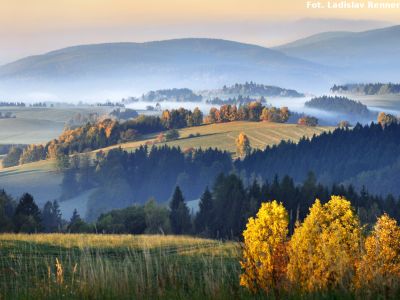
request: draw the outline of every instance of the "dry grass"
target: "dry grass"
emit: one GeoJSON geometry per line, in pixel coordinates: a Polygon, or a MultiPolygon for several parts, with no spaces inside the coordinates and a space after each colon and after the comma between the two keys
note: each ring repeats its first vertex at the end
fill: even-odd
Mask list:
{"type": "Polygon", "coordinates": [[[239,260],[240,248],[236,243],[230,242],[225,243],[211,240],[190,237],[176,236],[82,235],[42,234],[36,235],[21,235],[5,234],[0,236],[0,299],[147,299],[233,299],[249,297],[247,291],[239,287],[238,277],[240,271],[239,260]]]}
{"type": "MultiPolygon", "coordinates": [[[[290,140],[295,142],[299,141],[302,137],[311,137],[334,129],[334,127],[313,127],[301,126],[293,124],[285,124],[262,122],[247,122],[241,121],[239,122],[232,122],[228,123],[212,124],[195,127],[186,128],[179,130],[181,136],[178,140],[160,144],[159,145],[179,146],[183,149],[192,148],[216,148],[227,151],[234,154],[236,150],[235,141],[240,132],[244,132],[249,138],[253,148],[262,149],[269,145],[274,145],[279,143],[283,140],[290,140]]],[[[147,143],[151,143],[155,141],[156,135],[146,137],[142,140],[106,148],[109,149],[121,146],[125,150],[133,150],[147,143]]]]}

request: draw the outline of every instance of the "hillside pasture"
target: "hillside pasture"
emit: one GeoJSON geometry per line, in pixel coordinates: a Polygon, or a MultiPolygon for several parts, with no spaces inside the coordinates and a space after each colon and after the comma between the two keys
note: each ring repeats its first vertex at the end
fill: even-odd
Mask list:
{"type": "MultiPolygon", "coordinates": [[[[290,140],[294,142],[298,142],[303,137],[311,138],[314,134],[317,135],[334,129],[334,127],[321,127],[323,126],[312,127],[302,126],[294,124],[285,124],[262,122],[246,122],[242,121],[235,122],[212,124],[195,127],[186,128],[179,130],[180,138],[176,140],[157,144],[158,145],[178,146],[184,150],[190,148],[201,148],[205,149],[211,147],[227,151],[235,156],[236,149],[235,140],[242,131],[249,137],[251,145],[254,149],[263,149],[267,146],[278,144],[283,140],[290,140]]],[[[127,150],[133,150],[144,144],[151,144],[156,142],[156,135],[151,135],[140,141],[122,144],[117,146],[127,150]]]]}

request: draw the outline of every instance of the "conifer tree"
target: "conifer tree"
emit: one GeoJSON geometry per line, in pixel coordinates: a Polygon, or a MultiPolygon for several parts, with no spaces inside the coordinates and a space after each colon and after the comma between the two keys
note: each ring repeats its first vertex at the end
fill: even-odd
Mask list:
{"type": "Polygon", "coordinates": [[[190,232],[191,228],[191,220],[189,210],[186,204],[179,186],[177,186],[173,194],[170,204],[170,220],[172,232],[175,234],[186,234],[190,232]]]}
{"type": "Polygon", "coordinates": [[[196,216],[195,222],[196,232],[201,233],[208,232],[210,229],[210,224],[212,220],[213,204],[212,194],[211,193],[207,187],[200,199],[199,207],[199,211],[196,216]]]}
{"type": "Polygon", "coordinates": [[[18,232],[25,232],[32,233],[40,231],[42,229],[41,220],[41,216],[40,211],[33,198],[29,193],[25,193],[21,198],[16,208],[14,218],[15,230],[18,232]]]}

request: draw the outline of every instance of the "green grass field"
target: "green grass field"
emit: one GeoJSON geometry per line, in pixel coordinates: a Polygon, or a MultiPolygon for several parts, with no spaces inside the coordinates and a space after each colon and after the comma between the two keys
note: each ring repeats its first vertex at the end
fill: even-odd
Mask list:
{"type": "Polygon", "coordinates": [[[179,236],[81,235],[46,234],[34,235],[25,235],[3,234],[0,238],[0,299],[229,299],[250,298],[248,292],[239,286],[240,264],[239,266],[240,246],[236,243],[179,236]]]}

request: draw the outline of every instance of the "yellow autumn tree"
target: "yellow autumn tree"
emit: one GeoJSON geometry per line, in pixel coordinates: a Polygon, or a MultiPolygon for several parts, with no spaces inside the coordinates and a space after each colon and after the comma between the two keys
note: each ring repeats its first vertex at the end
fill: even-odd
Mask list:
{"type": "Polygon", "coordinates": [[[288,231],[288,215],[286,210],[282,204],[275,201],[263,203],[255,218],[250,218],[243,234],[244,238],[244,244],[243,257],[241,264],[243,272],[240,278],[240,284],[248,288],[254,292],[262,290],[268,293],[272,292],[276,294],[282,289],[286,272],[287,259],[286,250],[286,243],[288,231]]]}
{"type": "Polygon", "coordinates": [[[367,291],[373,293],[384,295],[389,298],[395,293],[399,291],[400,285],[400,228],[395,220],[385,214],[378,218],[378,219],[370,236],[365,239],[365,252],[361,260],[357,269],[357,286],[363,292],[367,291]],[[392,293],[390,296],[388,293],[392,293]]]}
{"type": "Polygon", "coordinates": [[[239,157],[243,157],[251,153],[251,147],[250,142],[247,136],[247,135],[242,132],[241,132],[236,140],[237,154],[239,157]]]}
{"type": "Polygon", "coordinates": [[[322,205],[318,199],[311,208],[309,214],[305,219],[303,223],[297,227],[289,243],[289,259],[287,275],[290,281],[304,291],[310,292],[336,288],[350,289],[352,284],[355,272],[355,264],[360,252],[360,239],[361,231],[359,219],[352,208],[350,202],[339,196],[332,196],[329,202],[322,205]]]}

